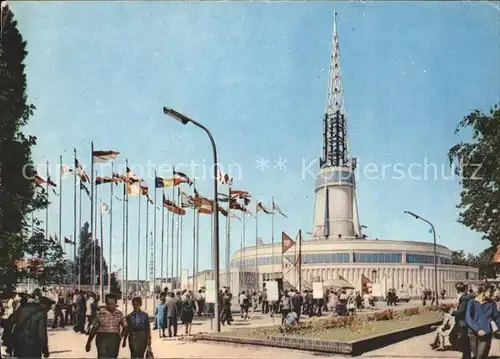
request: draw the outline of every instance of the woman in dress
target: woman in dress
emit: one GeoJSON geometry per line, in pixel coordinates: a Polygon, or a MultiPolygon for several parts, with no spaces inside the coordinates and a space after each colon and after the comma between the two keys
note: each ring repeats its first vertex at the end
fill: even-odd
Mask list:
{"type": "Polygon", "coordinates": [[[185,297],[182,301],[181,318],[182,322],[185,326],[185,332],[186,336],[191,334],[191,329],[195,311],[195,304],[189,292],[185,293],[185,297]]]}
{"type": "Polygon", "coordinates": [[[140,358],[143,359],[147,348],[151,346],[151,331],[149,321],[149,315],[141,310],[142,302],[141,297],[136,297],[132,299],[133,311],[127,317],[127,325],[122,346],[125,348],[127,336],[129,339],[129,347],[132,359],[140,358]]]}
{"type": "Polygon", "coordinates": [[[166,316],[165,309],[165,294],[161,292],[160,297],[160,303],[158,303],[155,309],[155,321],[154,328],[159,330],[159,337],[161,338],[165,337],[165,314],[166,316]]]}

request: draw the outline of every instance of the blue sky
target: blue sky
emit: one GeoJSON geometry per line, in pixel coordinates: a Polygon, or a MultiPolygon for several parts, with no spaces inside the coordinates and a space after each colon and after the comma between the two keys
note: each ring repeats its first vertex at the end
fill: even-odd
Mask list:
{"type": "MultiPolygon", "coordinates": [[[[90,141],[94,141],[96,149],[122,151],[115,165],[124,167],[125,157],[138,173],[149,163],[150,173],[141,173],[152,186],[153,169],[168,162],[197,177],[200,193],[211,196],[208,165],[212,162],[209,142],[204,133],[193,126],[183,126],[162,114],[164,104],[195,118],[210,128],[217,142],[221,166],[236,177],[234,188],[246,190],[269,206],[273,197],[290,218],[276,217],[276,241],[283,230],[293,235],[299,229],[311,231],[314,200],[314,178],[302,169],[320,156],[334,7],[339,14],[339,34],[351,152],[359,161],[358,188],[359,215],[369,235],[383,239],[433,241],[426,225],[403,214],[407,208],[435,222],[440,244],[477,253],[488,245],[477,235],[456,222],[460,189],[457,178],[452,178],[446,155],[450,146],[467,137],[453,134],[458,121],[474,108],[486,110],[500,99],[500,79],[499,10],[489,3],[453,2],[449,3],[387,2],[248,3],[72,2],[18,2],[10,4],[29,49],[26,64],[29,100],[38,107],[26,130],[40,139],[33,155],[37,164],[49,160],[55,176],[60,154],[66,164],[71,164],[74,146],[83,165],[90,167],[90,141]],[[268,159],[269,168],[257,169],[256,160],[268,159]],[[274,168],[280,158],[286,161],[286,168],[274,168]],[[194,171],[186,166],[191,161],[202,166],[194,171]],[[439,168],[436,179],[432,167],[422,170],[425,165],[439,168]],[[396,171],[403,168],[404,178],[396,171]]],[[[73,234],[72,179],[63,182],[63,235],[73,234]]],[[[131,201],[129,278],[136,278],[137,228],[138,206],[131,201]]],[[[201,217],[201,268],[210,266],[210,216],[201,217]]],[[[121,208],[114,207],[114,263],[121,263],[121,208]]],[[[191,268],[191,215],[185,219],[183,261],[191,268]]],[[[259,235],[267,242],[271,242],[271,219],[259,217],[259,235]]],[[[241,228],[237,221],[232,221],[232,248],[239,248],[241,228]]],[[[49,232],[57,232],[58,207],[55,203],[50,210],[49,232]]],[[[255,243],[255,223],[248,219],[246,237],[248,244],[255,243]]],[[[84,218],[89,218],[89,201],[83,201],[84,218]]],[[[100,192],[106,202],[109,197],[109,188],[100,192]]],[[[141,257],[141,278],[145,276],[144,261],[141,257]]],[[[100,173],[109,174],[109,168],[102,168],[100,173]]]]}

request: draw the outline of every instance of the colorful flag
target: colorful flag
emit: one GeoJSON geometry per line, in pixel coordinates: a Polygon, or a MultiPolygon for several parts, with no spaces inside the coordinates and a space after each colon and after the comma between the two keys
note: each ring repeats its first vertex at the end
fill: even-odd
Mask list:
{"type": "Polygon", "coordinates": [[[277,204],[273,201],[273,211],[277,212],[286,218],[288,218],[286,214],[281,210],[277,204]]]}
{"type": "Polygon", "coordinates": [[[194,208],[194,202],[193,197],[186,194],[185,192],[181,191],[180,190],[181,207],[184,208],[194,208]]]}
{"type": "Polygon", "coordinates": [[[231,190],[231,198],[234,199],[242,199],[245,205],[249,205],[249,204],[251,200],[251,196],[249,192],[248,191],[236,190],[231,190]]]}
{"type": "Polygon", "coordinates": [[[73,172],[74,172],[72,168],[65,164],[62,164],[60,169],[61,173],[61,175],[63,178],[73,174],[73,172]]]}
{"type": "Polygon", "coordinates": [[[243,205],[239,203],[235,200],[232,200],[230,204],[230,208],[233,209],[238,210],[244,212],[247,210],[243,205]]]}
{"type": "Polygon", "coordinates": [[[219,193],[218,196],[218,201],[223,202],[228,202],[229,200],[229,195],[223,193],[219,193]]]}
{"type": "Polygon", "coordinates": [[[127,194],[130,195],[140,195],[141,193],[141,189],[139,184],[137,183],[127,183],[126,188],[127,186],[127,194]]]}
{"type": "Polygon", "coordinates": [[[260,200],[257,205],[257,209],[256,207],[257,212],[262,211],[267,214],[273,214],[273,211],[271,211],[265,208],[260,200]]]}
{"type": "Polygon", "coordinates": [[[155,186],[156,188],[160,188],[171,187],[176,186],[182,183],[188,183],[185,178],[178,176],[174,176],[176,177],[168,178],[156,177],[155,182],[155,186]]]}
{"type": "Polygon", "coordinates": [[[81,182],[90,182],[90,178],[89,177],[85,172],[77,159],[75,159],[75,167],[77,175],[80,177],[81,182]]]}
{"type": "Polygon", "coordinates": [[[51,180],[50,176],[49,176],[46,182],[48,185],[53,187],[57,187],[56,183],[51,180]]]}
{"type": "Polygon", "coordinates": [[[88,188],[82,183],[80,183],[80,190],[84,190],[89,197],[90,199],[90,192],[88,188]]]}
{"type": "Polygon", "coordinates": [[[127,172],[127,173],[123,180],[129,182],[127,183],[131,184],[139,182],[142,182],[142,179],[135,174],[128,166],[126,170],[127,172]]]}
{"type": "Polygon", "coordinates": [[[233,177],[232,177],[226,173],[222,172],[223,171],[218,171],[217,175],[217,179],[221,185],[222,184],[232,185],[233,181],[233,177]]]}
{"type": "Polygon", "coordinates": [[[208,204],[203,204],[198,207],[197,208],[199,213],[204,214],[213,214],[213,207],[212,203],[208,204]]]}
{"type": "Polygon", "coordinates": [[[117,184],[121,182],[125,182],[126,180],[126,176],[122,175],[118,173],[112,173],[112,176],[115,181],[116,185],[117,184]]]}
{"type": "Polygon", "coordinates": [[[171,201],[164,196],[163,199],[163,203],[164,207],[168,209],[169,211],[179,215],[185,215],[186,213],[187,212],[183,209],[179,207],[172,201],[171,201]]]}
{"type": "Polygon", "coordinates": [[[147,184],[143,183],[144,184],[140,184],[141,194],[146,197],[149,203],[153,204],[153,201],[149,194],[149,189],[147,184]]]}
{"type": "Polygon", "coordinates": [[[285,232],[282,232],[282,254],[286,253],[295,243],[285,232]]]}
{"type": "Polygon", "coordinates": [[[108,151],[93,151],[93,162],[96,163],[105,163],[113,160],[121,153],[117,151],[106,150],[108,151]]]}
{"type": "Polygon", "coordinates": [[[45,179],[40,176],[41,175],[35,174],[34,177],[34,182],[35,186],[39,186],[41,187],[42,185],[46,183],[45,179]]]}
{"type": "Polygon", "coordinates": [[[228,212],[226,209],[219,205],[218,206],[218,211],[223,215],[226,217],[227,217],[229,213],[228,212]]]}
{"type": "Polygon", "coordinates": [[[194,205],[197,207],[199,207],[203,205],[208,205],[212,206],[213,200],[207,198],[199,195],[200,194],[196,194],[193,200],[194,200],[194,205]]]}
{"type": "Polygon", "coordinates": [[[121,180],[114,177],[109,177],[97,176],[95,179],[95,184],[98,185],[108,183],[117,183],[121,180]]]}
{"type": "MultiPolygon", "coordinates": [[[[192,179],[188,177],[185,173],[181,172],[178,172],[174,170],[173,173],[174,178],[177,178],[183,180],[184,182],[189,184],[190,187],[193,183],[192,179]]],[[[182,181],[181,183],[183,183],[182,181]]]]}

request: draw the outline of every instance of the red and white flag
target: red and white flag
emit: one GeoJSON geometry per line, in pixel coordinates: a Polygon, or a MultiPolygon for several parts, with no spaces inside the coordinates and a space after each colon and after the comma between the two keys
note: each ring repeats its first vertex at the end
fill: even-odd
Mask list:
{"type": "Polygon", "coordinates": [[[220,184],[223,184],[232,185],[233,181],[233,176],[232,178],[229,174],[219,171],[218,170],[217,178],[220,184]]]}

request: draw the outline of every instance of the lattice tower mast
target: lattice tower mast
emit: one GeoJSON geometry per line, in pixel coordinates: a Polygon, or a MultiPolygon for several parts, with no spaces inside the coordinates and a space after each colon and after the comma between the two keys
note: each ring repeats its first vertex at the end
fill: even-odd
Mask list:
{"type": "Polygon", "coordinates": [[[323,133],[324,138],[323,143],[323,153],[320,159],[320,167],[345,167],[349,165],[349,157],[346,115],[344,104],[344,92],[341,75],[339,42],[337,30],[337,12],[335,12],[333,30],[332,49],[329,67],[329,77],[327,93],[327,100],[325,114],[323,124],[324,128],[323,133]]]}

